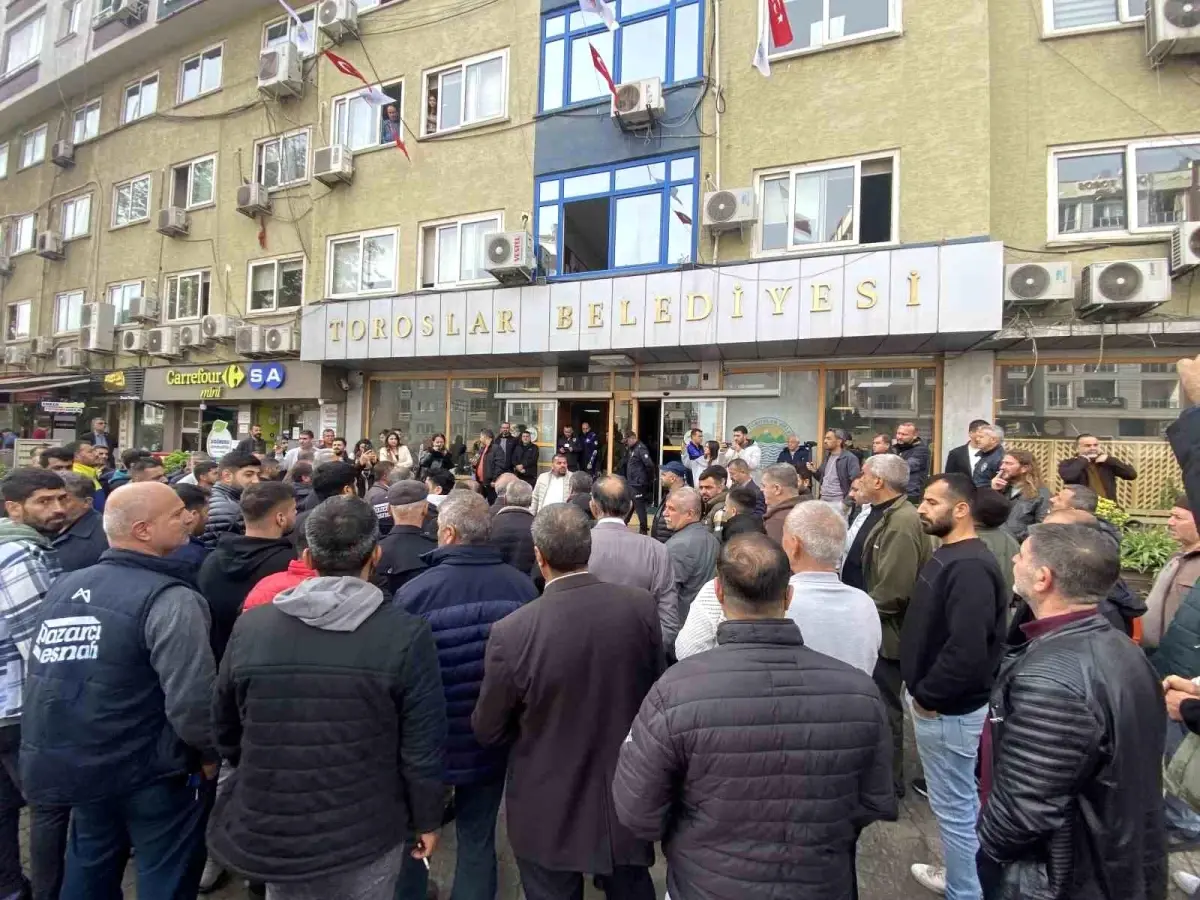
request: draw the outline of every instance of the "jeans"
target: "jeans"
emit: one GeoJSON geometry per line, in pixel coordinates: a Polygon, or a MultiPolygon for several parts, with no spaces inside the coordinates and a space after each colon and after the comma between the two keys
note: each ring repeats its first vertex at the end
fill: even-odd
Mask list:
{"type": "MultiPolygon", "coordinates": [[[[584,892],[583,873],[550,870],[528,860],[518,858],[517,862],[525,900],[583,900],[584,892]]],[[[606,900],[655,900],[656,892],[647,866],[617,866],[611,874],[600,876],[606,900]]]]}
{"type": "Polygon", "coordinates": [[[898,794],[905,790],[904,769],[904,704],[902,700],[902,680],[899,661],[878,657],[873,673],[873,679],[883,699],[893,739],[893,783],[898,794]]]}
{"type": "Polygon", "coordinates": [[[156,781],[131,793],[73,808],[64,881],[59,900],[113,900],[121,897],[121,882],[129,857],[130,843],[136,852],[137,896],[159,900],[195,900],[205,861],[205,828],[214,796],[214,782],[191,787],[183,776],[156,781]]]}
{"type": "MultiPolygon", "coordinates": [[[[25,884],[21,869],[19,841],[19,820],[24,801],[19,787],[18,762],[20,739],[20,725],[0,727],[0,898],[22,890],[25,884]]],[[[62,883],[70,807],[31,807],[30,820],[30,877],[33,900],[57,900],[62,883]]]]}
{"type": "Polygon", "coordinates": [[[905,694],[927,785],[930,806],[936,818],[946,864],[946,900],[980,900],[982,893],[976,866],[978,840],[975,829],[980,810],[979,794],[975,784],[974,771],[988,706],[960,716],[918,715],[912,708],[912,698],[905,694]]]}
{"type": "MultiPolygon", "coordinates": [[[[496,822],[504,790],[505,781],[502,777],[492,782],[461,786],[454,788],[455,826],[457,844],[455,874],[449,900],[493,900],[498,890],[498,881],[495,842],[496,822]]],[[[425,900],[429,873],[422,861],[413,858],[406,848],[401,874],[396,886],[395,900],[425,900]]]]}

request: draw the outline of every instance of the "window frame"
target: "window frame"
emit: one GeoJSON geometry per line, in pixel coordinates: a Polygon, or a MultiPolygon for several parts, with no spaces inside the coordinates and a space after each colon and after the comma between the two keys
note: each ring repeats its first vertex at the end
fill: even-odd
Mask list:
{"type": "Polygon", "coordinates": [[[72,110],[72,144],[78,146],[96,139],[100,136],[100,118],[102,114],[102,98],[97,97],[72,110]],[[96,118],[96,132],[90,135],[86,134],[86,127],[88,112],[95,106],[96,118]],[[76,119],[82,112],[85,134],[82,139],[76,139],[76,119]]]}
{"type": "Polygon", "coordinates": [[[206,280],[209,286],[209,300],[211,300],[211,268],[200,268],[172,273],[163,277],[163,284],[164,288],[160,310],[161,323],[166,324],[188,323],[199,321],[206,313],[206,305],[203,292],[206,280]],[[171,285],[173,281],[176,285],[176,303],[178,303],[178,285],[181,280],[194,277],[198,279],[197,312],[195,316],[178,316],[172,317],[170,313],[171,299],[171,285]]]}
{"type": "Polygon", "coordinates": [[[32,168],[45,162],[48,142],[48,123],[44,123],[21,134],[20,155],[18,161],[18,172],[32,168]],[[41,151],[38,157],[28,162],[25,161],[25,149],[27,141],[40,133],[41,137],[41,151]]]}
{"type": "MultiPolygon", "coordinates": [[[[1049,148],[1047,164],[1047,245],[1059,245],[1095,242],[1110,243],[1136,243],[1145,235],[1168,236],[1179,223],[1166,223],[1155,225],[1137,225],[1138,195],[1137,153],[1141,150],[1178,147],[1200,147],[1200,133],[1137,140],[1090,142],[1049,148]],[[1123,181],[1125,214],[1125,227],[1108,230],[1059,233],[1059,200],[1058,161],[1063,158],[1109,155],[1119,152],[1123,158],[1123,181]]],[[[1192,216],[1200,215],[1200,209],[1188,212],[1192,216]]]]}
{"type": "Polygon", "coordinates": [[[326,258],[325,297],[332,299],[351,299],[375,296],[384,296],[397,293],[399,288],[400,234],[400,226],[395,226],[327,236],[326,241],[326,258]],[[361,286],[362,279],[362,246],[367,239],[382,236],[391,236],[393,240],[392,286],[385,289],[361,290],[351,293],[334,294],[334,246],[352,240],[357,240],[359,247],[358,272],[358,281],[361,286]]]}
{"type": "Polygon", "coordinates": [[[669,245],[672,187],[690,186],[693,190],[692,207],[690,213],[692,232],[690,264],[695,264],[700,230],[699,210],[702,190],[700,153],[697,149],[639,159],[621,160],[610,164],[547,174],[534,178],[534,211],[532,236],[539,254],[541,245],[541,211],[543,206],[557,206],[559,229],[556,256],[559,272],[546,278],[551,281],[583,280],[608,275],[612,277],[676,269],[685,264],[668,261],[669,245]],[[624,266],[610,266],[606,269],[563,274],[561,270],[564,253],[562,241],[565,232],[563,207],[566,203],[606,197],[610,198],[608,232],[609,262],[613,259],[614,235],[617,218],[613,204],[619,199],[654,193],[656,189],[662,196],[662,212],[659,236],[659,262],[624,266]],[[664,162],[666,178],[656,186],[615,187],[617,170],[650,165],[664,162]],[[609,172],[609,188],[606,192],[580,194],[564,198],[563,183],[566,179],[609,172]],[[693,160],[693,174],[690,180],[673,180],[670,174],[670,163],[687,159],[693,160]],[[555,200],[541,200],[541,186],[548,182],[558,182],[555,200]]]}
{"type": "Polygon", "coordinates": [[[9,141],[0,142],[0,180],[7,180],[10,159],[11,145],[9,141]]]}
{"type": "Polygon", "coordinates": [[[296,43],[303,59],[309,59],[315,57],[318,38],[316,20],[316,3],[301,7],[295,10],[298,16],[303,20],[305,15],[311,15],[311,22],[304,23],[312,28],[312,52],[305,52],[296,41],[297,32],[294,19],[285,15],[264,23],[262,33],[261,50],[264,51],[276,45],[271,43],[268,34],[269,30],[283,23],[288,23],[288,28],[285,40],[296,43]]]}
{"type": "MultiPolygon", "coordinates": [[[[65,300],[69,301],[72,297],[78,297],[81,318],[82,306],[86,303],[86,291],[81,288],[56,293],[54,297],[52,323],[52,335],[56,337],[61,336],[78,334],[80,326],[68,327],[64,329],[59,329],[59,322],[60,304],[65,300]]],[[[68,323],[70,318],[68,313],[68,323]]]]}
{"type": "Polygon", "coordinates": [[[91,217],[93,194],[91,191],[74,195],[64,199],[60,205],[59,221],[63,242],[89,237],[91,233],[91,217]],[[73,208],[84,201],[88,203],[85,229],[81,232],[74,234],[68,234],[66,228],[68,206],[73,208]]]}
{"type": "Polygon", "coordinates": [[[217,201],[218,187],[218,154],[214,152],[179,163],[171,165],[169,169],[171,181],[170,188],[169,204],[164,204],[189,211],[193,211],[215,206],[217,201]],[[205,202],[193,204],[190,200],[194,183],[194,166],[209,161],[213,163],[212,187],[212,196],[205,202]],[[184,168],[188,170],[185,204],[179,204],[175,195],[175,176],[177,171],[184,168]]]}
{"type": "Polygon", "coordinates": [[[58,39],[59,44],[78,34],[82,15],[83,0],[66,0],[62,5],[62,14],[63,30],[58,39]]]}
{"type": "Polygon", "coordinates": [[[793,57],[812,54],[868,42],[903,36],[903,0],[887,0],[889,12],[889,25],[883,28],[857,33],[849,37],[831,40],[823,39],[829,28],[829,0],[823,0],[823,11],[822,22],[823,38],[822,43],[816,46],[785,50],[771,51],[767,19],[767,0],[757,0],[757,28],[756,35],[762,35],[767,42],[768,58],[770,62],[782,61],[793,57]]]}
{"type": "Polygon", "coordinates": [[[899,220],[900,150],[890,150],[850,157],[796,165],[770,168],[754,172],[754,192],[759,214],[753,236],[753,258],[791,257],[837,249],[856,248],[877,249],[899,245],[899,220]],[[764,208],[764,181],[787,175],[789,187],[789,214],[794,214],[794,187],[796,176],[848,168],[854,168],[854,238],[849,241],[830,241],[792,246],[792,234],[789,232],[789,247],[776,250],[763,250],[764,208]],[[892,169],[890,240],[865,245],[860,242],[860,231],[862,222],[861,203],[862,164],[886,159],[891,160],[892,169]]]}
{"type": "Polygon", "coordinates": [[[508,46],[500,49],[491,51],[423,70],[421,76],[421,137],[435,137],[493,124],[507,120],[509,116],[510,62],[508,46]],[[502,109],[497,115],[469,122],[461,121],[459,125],[428,130],[429,77],[437,76],[439,102],[437,112],[437,119],[440,125],[441,117],[440,98],[442,94],[442,76],[461,69],[463,87],[460,99],[461,119],[465,119],[467,101],[466,80],[466,69],[470,66],[484,63],[497,58],[502,60],[502,109]]]}
{"type": "Polygon", "coordinates": [[[125,281],[109,283],[105,287],[104,296],[108,302],[114,306],[116,327],[141,327],[139,323],[131,320],[122,322],[122,311],[135,296],[126,297],[124,292],[128,288],[136,286],[137,290],[136,298],[145,297],[145,279],[134,279],[125,281]],[[114,291],[120,291],[120,296],[114,300],[114,291]]]}
{"type": "MultiPolygon", "coordinates": [[[[1058,28],[1054,25],[1054,8],[1055,0],[1042,0],[1041,5],[1042,22],[1041,26],[1042,38],[1048,38],[1108,31],[1137,27],[1143,25],[1147,14],[1133,15],[1129,12],[1129,0],[1115,0],[1117,8],[1117,19],[1113,22],[1100,23],[1088,25],[1058,28]]],[[[1154,0],[1147,0],[1147,10],[1149,5],[1154,0]]]]}
{"type": "Polygon", "coordinates": [[[247,264],[247,276],[245,309],[246,317],[279,315],[299,310],[304,306],[304,297],[307,274],[307,260],[303,253],[249,260],[247,264]],[[301,266],[301,290],[300,303],[295,306],[280,307],[278,303],[279,283],[279,268],[281,264],[299,261],[301,266]],[[272,265],[275,271],[273,306],[269,309],[252,309],[251,305],[253,292],[253,277],[255,268],[272,265]]]}
{"type": "Polygon", "coordinates": [[[112,190],[112,209],[110,217],[110,229],[117,229],[139,224],[150,221],[153,204],[153,176],[149,173],[145,173],[114,184],[112,190]],[[122,187],[131,186],[140,180],[146,180],[148,184],[147,197],[147,212],[143,218],[133,219],[123,223],[116,222],[118,206],[118,194],[122,187]]]}
{"type": "Polygon", "coordinates": [[[120,125],[128,125],[156,114],[158,109],[158,102],[162,84],[159,70],[124,84],[121,95],[120,125]],[[145,112],[141,111],[142,104],[141,93],[150,81],[155,82],[155,104],[153,109],[145,112]],[[127,103],[129,92],[136,87],[139,93],[138,98],[139,114],[131,118],[126,118],[127,103]]]}
{"type": "Polygon", "coordinates": [[[2,56],[0,60],[0,82],[9,79],[21,72],[40,63],[41,54],[45,48],[45,31],[47,23],[46,8],[42,7],[23,19],[8,26],[4,31],[3,37],[2,56]],[[23,29],[35,25],[38,29],[36,48],[31,57],[12,67],[8,66],[13,38],[23,29]]]}
{"type": "Polygon", "coordinates": [[[17,342],[30,340],[32,335],[32,310],[33,300],[28,298],[20,300],[11,301],[4,304],[4,320],[3,325],[5,342],[17,342]],[[28,323],[24,333],[9,335],[9,325],[12,310],[25,305],[28,309],[27,319],[28,323]]]}
{"type": "Polygon", "coordinates": [[[254,176],[256,183],[262,184],[269,192],[273,192],[307,184],[312,178],[312,159],[313,147],[311,126],[305,126],[255,141],[254,147],[254,176]],[[305,163],[304,174],[302,178],[279,183],[273,186],[267,185],[263,177],[265,148],[269,145],[275,143],[279,145],[280,160],[283,159],[282,149],[283,141],[302,134],[306,136],[305,163]]]}
{"type": "MultiPolygon", "coordinates": [[[[610,101],[607,91],[595,97],[577,101],[570,101],[570,89],[572,74],[572,60],[571,45],[575,40],[585,40],[608,30],[601,20],[572,30],[571,21],[573,14],[581,12],[579,5],[575,4],[544,12],[541,16],[539,26],[540,32],[538,95],[538,112],[548,114],[610,101]],[[547,47],[554,42],[563,42],[563,62],[562,105],[549,107],[544,106],[545,95],[547,47]],[[565,17],[563,32],[551,36],[547,34],[547,22],[561,16],[565,17]]],[[[667,18],[666,45],[666,77],[662,83],[664,88],[701,81],[705,78],[705,62],[704,53],[706,4],[701,0],[697,3],[687,0],[662,0],[662,5],[625,16],[619,15],[623,4],[620,0],[614,0],[615,12],[619,26],[633,25],[663,17],[667,18]],[[694,5],[698,6],[698,44],[697,49],[698,73],[682,79],[673,78],[677,40],[676,21],[680,10],[694,5]]],[[[622,84],[623,42],[614,38],[611,71],[615,83],[622,84]]],[[[622,34],[620,28],[613,35],[622,34]]]]}
{"type": "Polygon", "coordinates": [[[10,234],[11,235],[9,252],[12,257],[32,252],[36,249],[37,226],[37,214],[36,212],[19,215],[13,217],[10,234]],[[30,238],[28,246],[18,246],[18,242],[21,240],[22,224],[28,220],[32,222],[29,230],[30,238]]]}
{"type": "Polygon", "coordinates": [[[225,42],[221,41],[180,60],[178,72],[176,106],[181,105],[218,92],[223,89],[224,63],[224,52],[225,42]],[[203,90],[203,69],[205,58],[214,52],[218,53],[216,57],[220,62],[220,71],[217,86],[203,90]],[[188,64],[199,60],[200,88],[196,94],[188,97],[183,96],[185,81],[185,69],[188,64]]]}
{"type": "Polygon", "coordinates": [[[424,256],[426,237],[426,232],[432,229],[435,234],[435,276],[440,267],[437,262],[436,231],[452,225],[456,226],[460,256],[459,275],[461,275],[462,226],[493,220],[498,221],[496,231],[504,232],[504,212],[502,209],[480,213],[423,222],[418,223],[417,258],[417,291],[443,291],[498,283],[489,275],[479,279],[459,280],[451,282],[434,282],[432,287],[424,287],[424,256]]]}
{"type": "MultiPolygon", "coordinates": [[[[339,105],[343,104],[347,106],[357,97],[361,97],[363,87],[355,90],[337,95],[330,99],[329,112],[329,146],[343,144],[355,155],[361,154],[388,147],[396,148],[394,142],[380,142],[360,148],[355,148],[347,141],[342,141],[336,131],[339,105]]],[[[370,87],[387,93],[391,89],[400,88],[401,98],[393,104],[397,106],[402,124],[404,119],[404,103],[407,99],[407,88],[404,77],[392,81],[375,83],[370,87]]]]}

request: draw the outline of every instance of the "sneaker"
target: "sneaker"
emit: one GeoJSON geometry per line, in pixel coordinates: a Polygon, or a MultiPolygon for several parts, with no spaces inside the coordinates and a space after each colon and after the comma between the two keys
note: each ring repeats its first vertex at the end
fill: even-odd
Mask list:
{"type": "Polygon", "coordinates": [[[924,864],[913,864],[910,869],[914,878],[920,885],[933,892],[944,895],[946,891],[946,868],[924,864]]]}
{"type": "Polygon", "coordinates": [[[224,883],[227,874],[223,867],[210,857],[206,862],[201,878],[198,891],[203,895],[214,891],[224,883]]]}
{"type": "Polygon", "coordinates": [[[1172,879],[1178,888],[1190,897],[1195,896],[1200,889],[1200,877],[1189,872],[1180,870],[1172,871],[1172,879]]]}
{"type": "Polygon", "coordinates": [[[914,778],[911,783],[914,792],[924,799],[928,801],[928,790],[926,780],[923,778],[914,778]]]}

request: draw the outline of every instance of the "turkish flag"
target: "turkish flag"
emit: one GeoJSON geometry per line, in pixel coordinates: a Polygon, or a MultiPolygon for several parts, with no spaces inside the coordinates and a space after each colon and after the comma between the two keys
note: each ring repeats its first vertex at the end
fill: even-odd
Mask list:
{"type": "Polygon", "coordinates": [[[784,0],[768,0],[767,4],[770,29],[773,43],[777,49],[789,45],[794,39],[787,13],[784,0]]]}
{"type": "Polygon", "coordinates": [[[409,161],[411,162],[411,158],[402,139],[401,132],[398,128],[395,134],[395,144],[397,148],[401,150],[409,161]]]}
{"type": "Polygon", "coordinates": [[[594,66],[599,73],[604,79],[612,95],[616,98],[616,87],[608,68],[598,50],[589,41],[589,45],[594,66]]]}
{"type": "Polygon", "coordinates": [[[338,70],[346,75],[354,77],[365,83],[368,83],[363,75],[352,63],[328,50],[322,52],[338,70]]]}

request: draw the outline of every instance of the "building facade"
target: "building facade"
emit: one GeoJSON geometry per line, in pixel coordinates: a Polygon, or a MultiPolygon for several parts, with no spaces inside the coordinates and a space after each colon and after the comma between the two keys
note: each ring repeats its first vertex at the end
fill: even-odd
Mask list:
{"type": "Polygon", "coordinates": [[[7,348],[8,406],[12,428],[26,420],[30,380],[145,368],[146,394],[127,408],[135,442],[158,427],[168,449],[187,444],[219,416],[257,421],[256,394],[224,407],[166,389],[166,372],[263,360],[322,369],[272,413],[281,434],[312,421],[333,421],[352,438],[399,426],[415,442],[440,431],[465,440],[505,419],[535,427],[548,452],[561,425],[586,421],[605,437],[607,461],[633,428],[667,460],[694,423],[714,437],[746,423],[768,449],[794,433],[806,442],[837,424],[863,442],[910,419],[943,459],[974,417],[995,418],[1019,441],[1062,441],[1082,431],[1157,446],[1180,396],[1167,364],[1200,338],[1189,273],[1169,270],[1172,236],[1200,218],[1200,127],[1192,78],[1200,30],[1167,31],[1164,0],[1037,0],[950,5],[897,0],[786,2],[793,40],[777,47],[762,4],[728,9],[707,0],[614,0],[616,29],[562,1],[358,2],[338,2],[322,23],[311,5],[294,22],[272,1],[15,0],[6,7],[0,85],[0,203],[9,274],[0,278],[7,348]],[[488,256],[488,235],[526,233],[539,265],[526,281],[488,256]],[[376,105],[361,96],[363,84],[321,55],[326,48],[345,59],[391,102],[376,105]],[[622,116],[594,56],[614,79],[622,116]],[[238,327],[261,326],[239,344],[238,327]]]}

